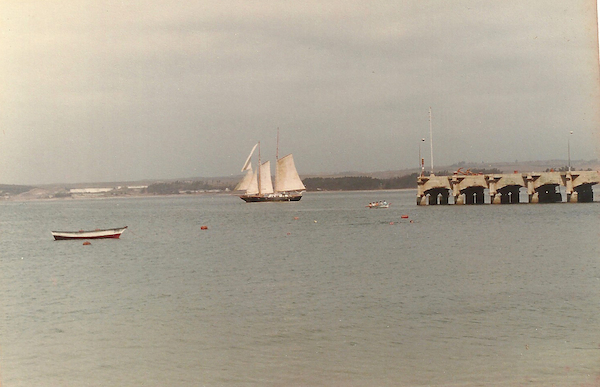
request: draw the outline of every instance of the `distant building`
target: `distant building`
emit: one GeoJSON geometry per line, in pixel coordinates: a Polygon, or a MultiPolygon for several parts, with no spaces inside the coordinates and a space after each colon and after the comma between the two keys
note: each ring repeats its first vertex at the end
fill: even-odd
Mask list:
{"type": "Polygon", "coordinates": [[[84,188],[80,189],[71,189],[68,191],[72,194],[100,194],[109,192],[113,190],[115,188],[84,188]]]}

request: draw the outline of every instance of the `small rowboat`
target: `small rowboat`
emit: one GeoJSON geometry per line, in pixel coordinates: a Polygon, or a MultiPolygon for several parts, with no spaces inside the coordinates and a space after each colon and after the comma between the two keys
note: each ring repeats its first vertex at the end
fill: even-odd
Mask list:
{"type": "Polygon", "coordinates": [[[111,238],[116,239],[120,237],[127,227],[126,225],[125,227],[109,229],[99,229],[88,231],[81,230],[79,231],[51,231],[52,235],[53,235],[55,240],[62,240],[85,239],[100,239],[111,238]]]}
{"type": "Polygon", "coordinates": [[[374,202],[368,203],[370,204],[365,207],[372,208],[389,208],[389,203],[386,201],[380,201],[376,202],[374,202]]]}

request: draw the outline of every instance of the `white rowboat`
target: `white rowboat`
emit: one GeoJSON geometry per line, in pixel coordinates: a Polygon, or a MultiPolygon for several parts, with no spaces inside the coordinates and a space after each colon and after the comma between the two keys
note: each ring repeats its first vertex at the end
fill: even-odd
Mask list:
{"type": "Polygon", "coordinates": [[[125,227],[109,229],[99,229],[87,231],[82,230],[78,231],[50,231],[55,239],[56,240],[61,240],[84,239],[102,239],[111,238],[116,239],[120,237],[127,227],[126,225],[125,227]]]}

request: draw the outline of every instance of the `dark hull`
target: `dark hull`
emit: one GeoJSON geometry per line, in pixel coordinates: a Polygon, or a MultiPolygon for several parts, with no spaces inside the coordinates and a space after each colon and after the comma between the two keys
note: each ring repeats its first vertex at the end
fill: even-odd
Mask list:
{"type": "Polygon", "coordinates": [[[86,239],[84,240],[91,239],[116,239],[120,238],[121,234],[121,233],[117,234],[101,236],[96,236],[88,237],[84,236],[76,237],[67,237],[58,235],[54,235],[55,240],[69,240],[86,239]]]}
{"type": "Polygon", "coordinates": [[[239,197],[247,203],[254,202],[285,202],[298,201],[302,199],[302,195],[275,196],[269,197],[265,196],[253,195],[243,195],[239,197]]]}

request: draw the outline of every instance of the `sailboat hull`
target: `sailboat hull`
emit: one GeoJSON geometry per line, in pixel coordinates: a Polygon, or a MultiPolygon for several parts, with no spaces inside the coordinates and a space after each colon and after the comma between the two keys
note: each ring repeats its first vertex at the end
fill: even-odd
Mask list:
{"type": "Polygon", "coordinates": [[[256,202],[286,202],[297,201],[301,200],[302,196],[301,194],[286,194],[280,195],[274,194],[276,195],[242,195],[239,197],[247,203],[256,202]]]}

